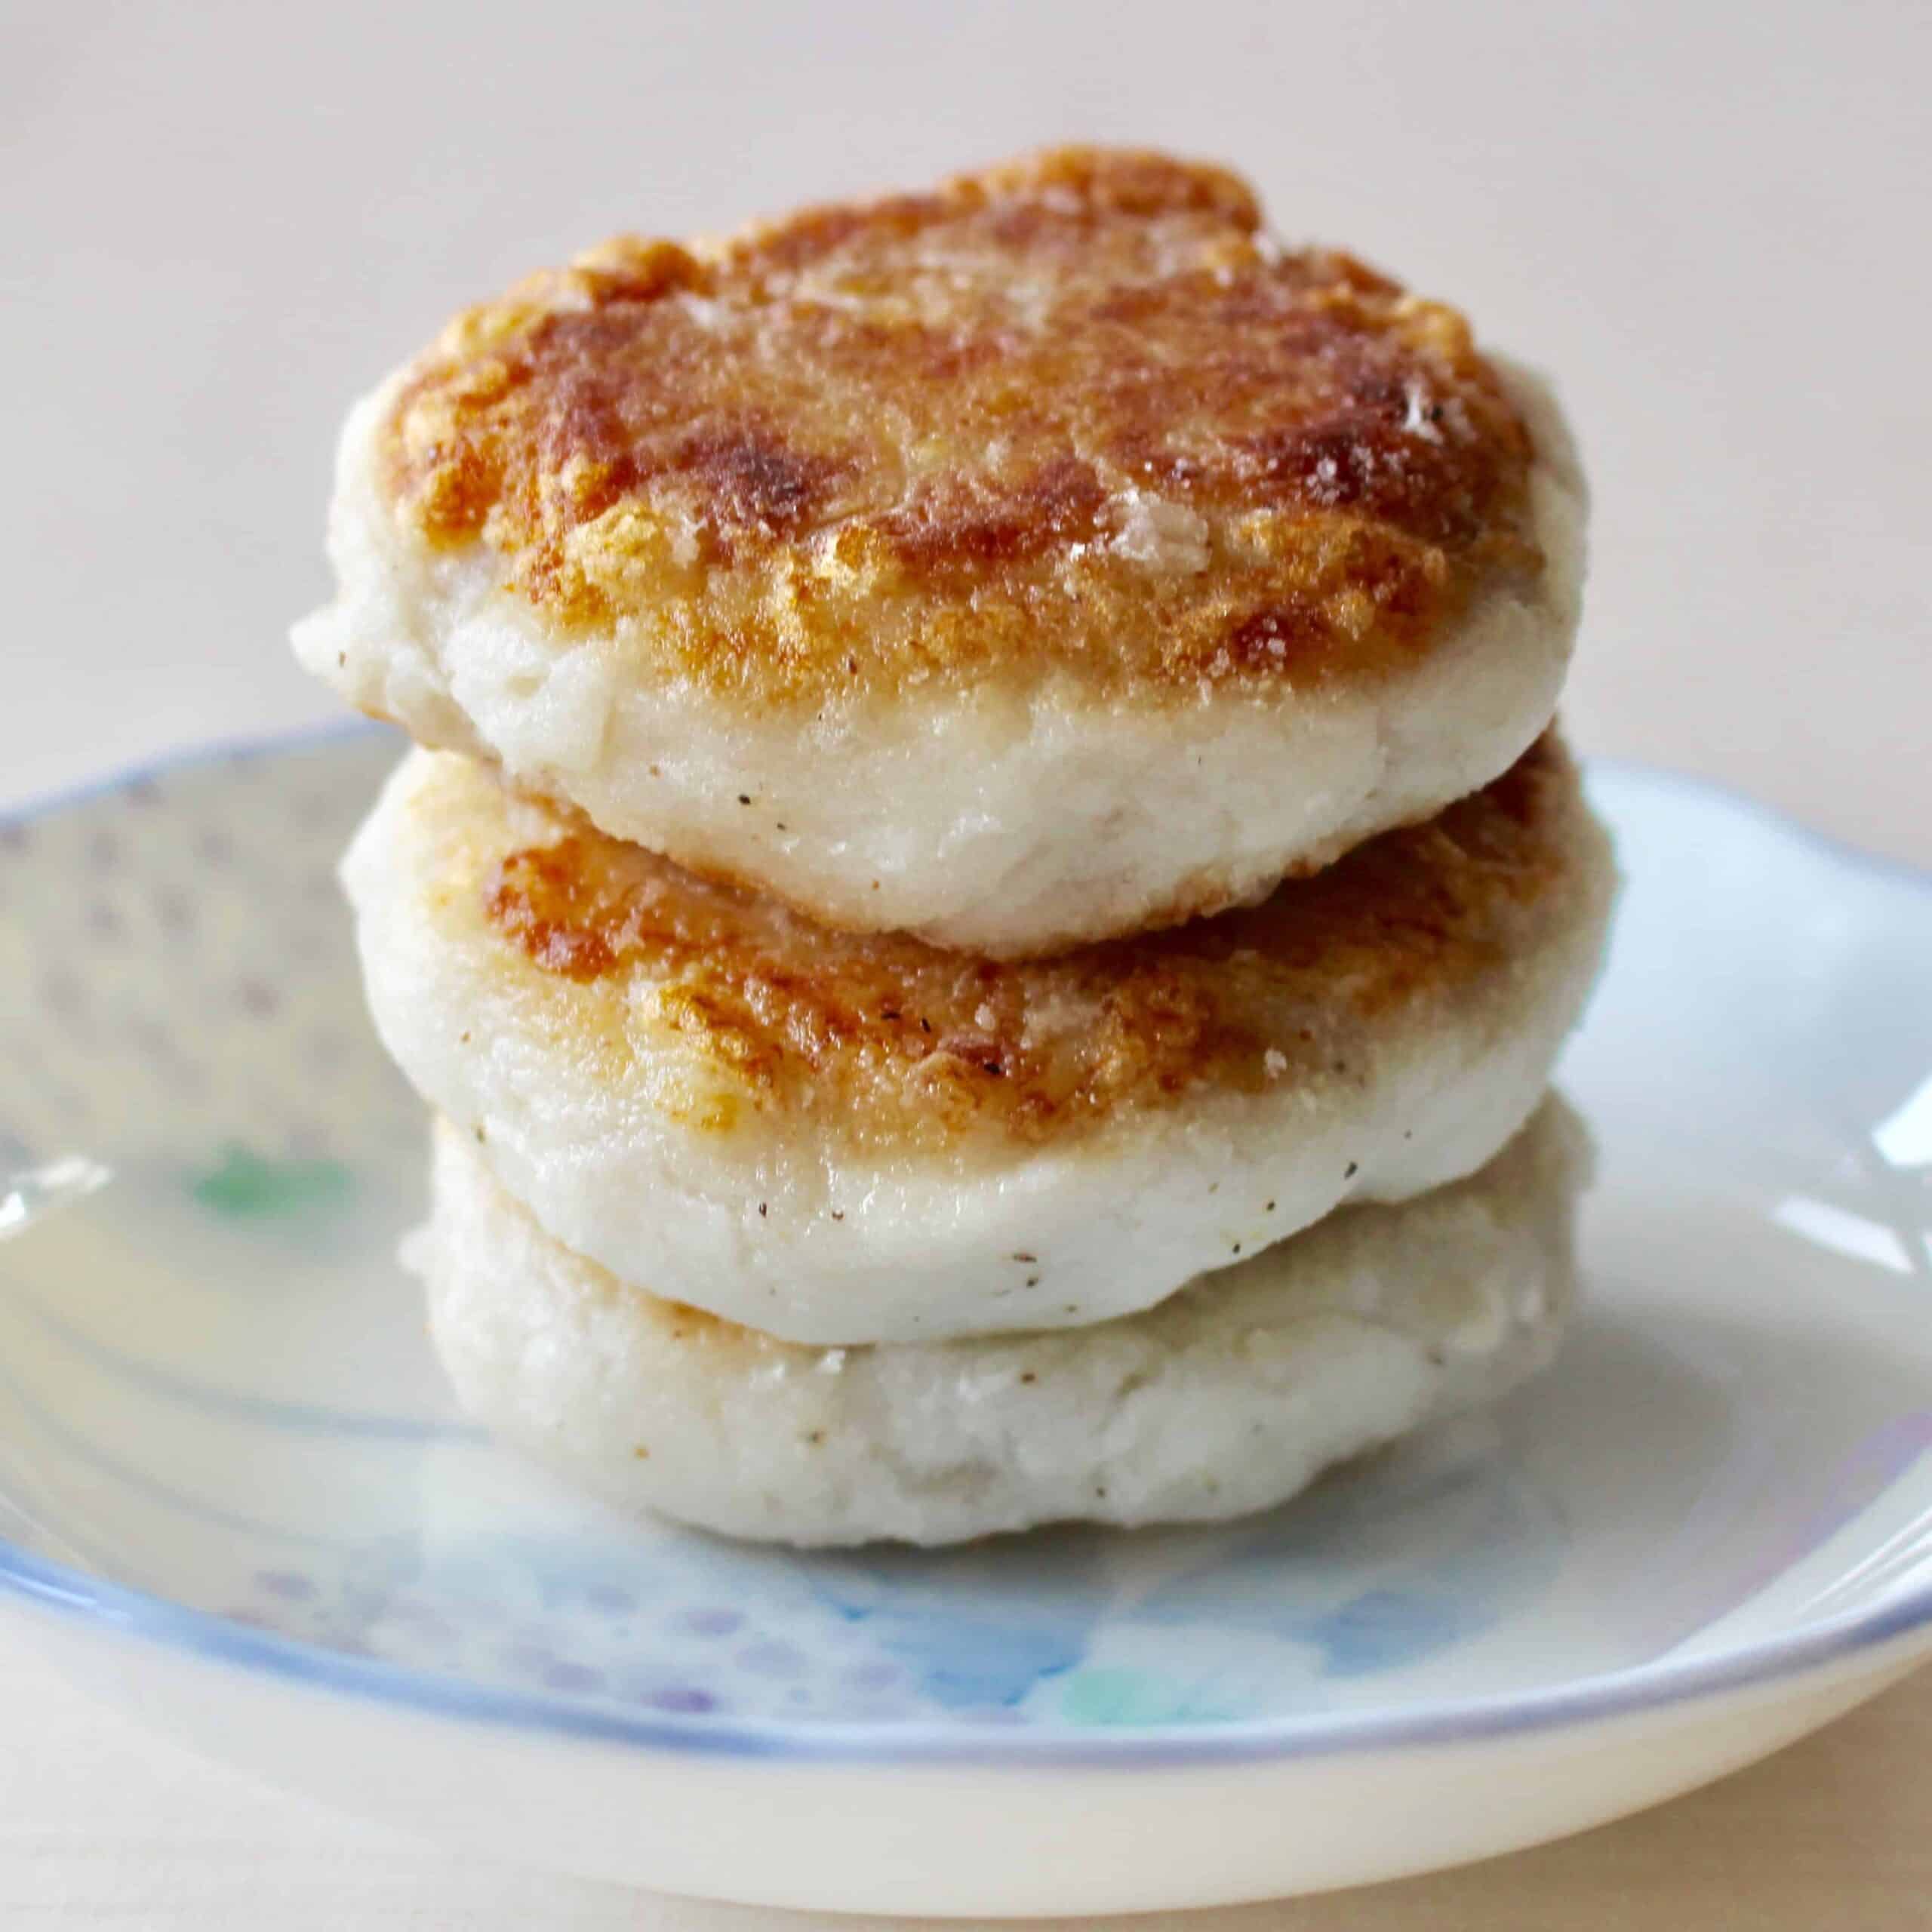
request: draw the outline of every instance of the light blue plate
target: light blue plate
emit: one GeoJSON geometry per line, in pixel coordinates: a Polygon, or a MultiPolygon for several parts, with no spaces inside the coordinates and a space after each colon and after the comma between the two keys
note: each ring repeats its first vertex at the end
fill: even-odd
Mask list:
{"type": "MultiPolygon", "coordinates": [[[[1871,1688],[1923,1641],[1932,1601],[1932,890],[1684,780],[1625,770],[1595,776],[1630,878],[1612,971],[1564,1076],[1602,1144],[1601,1179],[1586,1218],[1586,1305],[1556,1370],[1497,1411],[1341,1475],[1276,1515],[1211,1531],[1046,1534],[949,1555],[797,1555],[618,1519],[497,1451],[453,1414],[393,1250],[423,1201],[423,1115],[378,1051],[363,1017],[332,863],[396,748],[361,732],[225,752],[120,782],[0,829],[0,1589],[56,1621],[358,1709],[656,1755],[845,1766],[1210,1769],[1558,1733],[1830,1675],[1871,1688]]],[[[530,1854],[740,1896],[868,1903],[852,1886],[734,1879],[535,1844],[530,1854]]],[[[1091,1893],[1063,1882],[955,1909],[1076,1909],[1091,1893]]],[[[1660,1772],[1594,1816],[1689,1780],[1660,1772]]]]}

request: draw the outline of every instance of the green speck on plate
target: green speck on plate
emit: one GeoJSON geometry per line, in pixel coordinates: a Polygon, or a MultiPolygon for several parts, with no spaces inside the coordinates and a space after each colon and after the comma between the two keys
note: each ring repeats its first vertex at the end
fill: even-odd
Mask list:
{"type": "Polygon", "coordinates": [[[1061,1714],[1068,1721],[1085,1725],[1140,1724],[1208,1721],[1232,1716],[1232,1712],[1207,1708],[1183,1686],[1160,1674],[1128,1668],[1094,1666],[1081,1669],[1064,1681],[1060,1701],[1061,1714]]]}
{"type": "Polygon", "coordinates": [[[218,1165],[192,1180],[189,1192],[198,1203],[223,1217],[246,1220],[288,1218],[335,1207],[347,1201],[352,1186],[350,1170],[340,1162],[324,1159],[269,1161],[238,1144],[225,1148],[218,1165]]]}

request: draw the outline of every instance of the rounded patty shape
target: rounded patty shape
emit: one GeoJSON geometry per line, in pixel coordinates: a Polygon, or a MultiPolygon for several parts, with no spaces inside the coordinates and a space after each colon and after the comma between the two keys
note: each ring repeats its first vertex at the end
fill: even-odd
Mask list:
{"type": "Polygon", "coordinates": [[[295,632],[304,663],[423,743],[494,759],[523,787],[572,804],[607,832],[777,896],[825,924],[1017,957],[1243,904],[1381,830],[1425,817],[1503,771],[1548,724],[1567,660],[1580,592],[1583,485],[1557,410],[1535,381],[1478,354],[1464,319],[1338,254],[1280,248],[1235,177],[1148,154],[1066,149],[953,180],[927,194],[808,212],[718,243],[617,241],[463,316],[350,417],[330,523],[338,598],[295,632]]]}
{"type": "Polygon", "coordinates": [[[1245,1262],[1202,1278],[1152,1310],[1074,1332],[848,1349],[789,1345],[626,1285],[549,1238],[494,1180],[466,1135],[442,1122],[437,1133],[432,1222],[405,1252],[428,1283],[432,1336],[465,1409],[510,1439],[611,1499],[735,1535],[814,1546],[894,1540],[932,1545],[1072,1518],[1123,1524],[1224,1518],[1267,1507],[1297,1492],[1328,1465],[1488,1401],[1548,1362],[1572,1291],[1574,1202],[1587,1171],[1586,1143],[1574,1118],[1553,1100],[1479,1174],[1400,1206],[1351,1208],[1245,1262]]]}
{"type": "Polygon", "coordinates": [[[1129,1312],[1319,1219],[1346,1198],[1406,1198],[1480,1168],[1532,1112],[1598,969],[1614,869],[1568,758],[1553,738],[1429,825],[1386,834],[1311,880],[1289,882],[1259,906],[1044,961],[998,963],[897,937],[836,935],[743,889],[711,883],[509,793],[490,772],[452,754],[413,752],[390,782],[344,862],[369,999],[383,1041],[422,1094],[472,1137],[499,1179],[557,1238],[628,1281],[790,1340],[854,1343],[1082,1324],[1129,1312]]]}

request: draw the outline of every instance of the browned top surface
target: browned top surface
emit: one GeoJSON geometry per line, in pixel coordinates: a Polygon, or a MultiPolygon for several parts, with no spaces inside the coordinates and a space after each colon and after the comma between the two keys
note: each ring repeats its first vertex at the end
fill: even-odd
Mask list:
{"type": "Polygon", "coordinates": [[[667,1024],[726,1102],[705,1123],[728,1128],[742,1104],[812,1112],[828,1130],[936,1143],[978,1127],[1028,1141],[1064,1139],[1128,1107],[1162,1106],[1203,1085],[1254,1094],[1277,1083],[1359,1079],[1408,1013],[1434,1025],[1463,998],[1504,996],[1525,949],[1597,887],[1578,875],[1580,800],[1574,768],[1559,743],[1547,737],[1506,775],[1427,824],[1381,835],[1312,878],[1287,883],[1261,906],[1155,934],[1092,946],[1054,959],[998,963],[933,948],[906,937],[834,934],[741,889],[697,879],[662,859],[577,823],[551,820],[555,843],[518,844],[495,780],[464,761],[442,761],[461,816],[485,813],[488,827],[444,884],[470,900],[524,974],[534,963],[572,1035],[625,1053],[667,1024]]]}
{"type": "Polygon", "coordinates": [[[899,691],[925,680],[1072,673],[1084,689],[1183,690],[1375,677],[1415,654],[1483,585],[1541,567],[1526,515],[1529,436],[1455,311],[1417,298],[1343,254],[1274,248],[1251,192],[1233,175],[1151,154],[1063,149],[949,182],[930,193],[811,211],[715,244],[620,238],[457,318],[405,377],[383,430],[384,478],[397,513],[434,546],[487,544],[512,588],[566,630],[615,630],[645,670],[689,676],[754,701],[811,701],[835,691],[899,691]]]}

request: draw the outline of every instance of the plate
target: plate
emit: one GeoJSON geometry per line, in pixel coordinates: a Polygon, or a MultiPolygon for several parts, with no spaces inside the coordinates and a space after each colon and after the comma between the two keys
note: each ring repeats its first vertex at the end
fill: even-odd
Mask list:
{"type": "Polygon", "coordinates": [[[365,731],[206,754],[0,825],[0,1608],[74,1677],[173,1737],[360,1814],[534,1863],[692,1894],[788,1906],[982,1916],[1188,1906],[1348,1884],[1484,1856],[1588,1826],[1710,1779],[1794,1738],[1884,1686],[1932,1646],[1931,889],[1686,780],[1622,768],[1592,775],[1631,880],[1607,980],[1564,1074],[1602,1144],[1601,1176],[1584,1216],[1585,1305],[1556,1369],[1500,1408],[1342,1472],[1276,1515],[1212,1530],[1038,1534],[947,1554],[802,1555],[740,1546],[611,1515],[495,1449],[451,1411],[394,1247],[422,1206],[425,1123],[364,1020],[332,862],[397,746],[365,731]]]}

